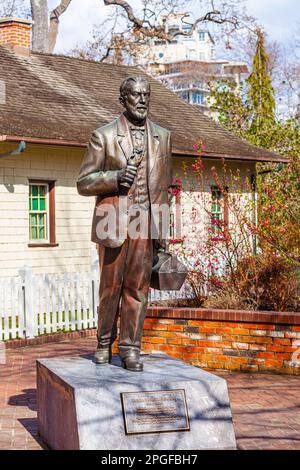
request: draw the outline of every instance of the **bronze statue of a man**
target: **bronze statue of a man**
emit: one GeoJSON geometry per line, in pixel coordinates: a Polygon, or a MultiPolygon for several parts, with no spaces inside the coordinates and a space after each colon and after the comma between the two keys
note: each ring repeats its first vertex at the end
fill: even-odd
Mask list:
{"type": "Polygon", "coordinates": [[[143,365],[140,360],[140,351],[143,326],[146,311],[154,252],[159,246],[163,246],[167,230],[162,231],[160,223],[153,223],[155,214],[163,207],[169,204],[169,194],[168,190],[171,185],[171,143],[169,131],[153,123],[147,118],[150,99],[150,84],[143,76],[130,76],[123,81],[120,88],[120,101],[126,111],[111,123],[94,131],[90,140],[77,182],[78,192],[85,196],[97,196],[92,228],[92,241],[98,244],[100,271],[100,303],[98,311],[98,345],[95,355],[95,361],[99,364],[109,363],[111,356],[111,347],[117,336],[117,320],[120,313],[120,327],[119,350],[123,367],[132,371],[143,371],[143,365]],[[139,223],[132,224],[137,229],[134,234],[129,229],[130,222],[135,222],[138,216],[139,223]],[[108,214],[115,217],[115,224],[106,218],[108,214]]]}

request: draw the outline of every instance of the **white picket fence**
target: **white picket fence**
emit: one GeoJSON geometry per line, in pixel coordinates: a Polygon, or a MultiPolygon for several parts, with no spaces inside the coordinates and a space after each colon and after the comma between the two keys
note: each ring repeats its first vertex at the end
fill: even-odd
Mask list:
{"type": "Polygon", "coordinates": [[[0,282],[0,341],[5,340],[24,337],[25,326],[24,303],[24,287],[21,278],[12,278],[10,279],[2,279],[0,282]]]}
{"type": "MultiPolygon", "coordinates": [[[[97,314],[99,283],[98,263],[93,263],[90,272],[74,273],[67,273],[63,275],[47,275],[35,274],[28,266],[19,271],[19,277],[7,279],[0,278],[0,341],[4,341],[19,338],[33,338],[41,335],[59,332],[72,331],[96,327],[97,321],[97,314]]],[[[185,283],[180,291],[161,292],[150,289],[149,301],[189,298],[194,295],[185,283]]]]}
{"type": "Polygon", "coordinates": [[[65,331],[72,331],[95,327],[97,319],[97,313],[99,282],[98,272],[93,270],[88,273],[67,273],[63,275],[35,275],[30,268],[24,268],[20,273],[20,277],[8,279],[0,279],[0,341],[18,338],[32,338],[40,335],[65,331]]]}

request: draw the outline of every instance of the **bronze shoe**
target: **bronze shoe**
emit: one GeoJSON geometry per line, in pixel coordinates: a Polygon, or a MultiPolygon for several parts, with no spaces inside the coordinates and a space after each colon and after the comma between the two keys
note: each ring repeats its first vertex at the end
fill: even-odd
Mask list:
{"type": "Polygon", "coordinates": [[[122,359],[122,366],[126,369],[130,371],[138,372],[142,372],[143,370],[143,364],[138,357],[133,356],[129,356],[122,359]]]}
{"type": "Polygon", "coordinates": [[[94,360],[96,364],[106,364],[110,362],[111,360],[111,352],[110,348],[97,348],[97,349],[94,355],[94,360]]]}

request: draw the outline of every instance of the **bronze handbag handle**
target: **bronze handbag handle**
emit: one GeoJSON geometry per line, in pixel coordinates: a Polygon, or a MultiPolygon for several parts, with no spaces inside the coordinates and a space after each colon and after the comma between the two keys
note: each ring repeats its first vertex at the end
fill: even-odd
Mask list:
{"type": "Polygon", "coordinates": [[[171,254],[171,267],[172,271],[176,271],[177,265],[177,256],[173,254],[171,254]]]}

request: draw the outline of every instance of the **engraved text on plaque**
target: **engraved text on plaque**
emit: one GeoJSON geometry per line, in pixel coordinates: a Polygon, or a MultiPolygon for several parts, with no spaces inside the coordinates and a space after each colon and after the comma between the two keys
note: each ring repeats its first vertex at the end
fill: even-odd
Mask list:
{"type": "Polygon", "coordinates": [[[155,432],[187,431],[190,429],[189,424],[189,420],[185,394],[185,390],[177,389],[179,390],[135,392],[131,392],[121,393],[121,397],[124,415],[125,428],[126,434],[154,433],[155,432]]]}

